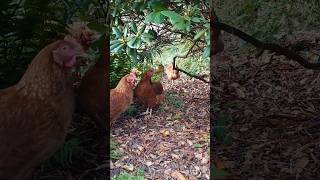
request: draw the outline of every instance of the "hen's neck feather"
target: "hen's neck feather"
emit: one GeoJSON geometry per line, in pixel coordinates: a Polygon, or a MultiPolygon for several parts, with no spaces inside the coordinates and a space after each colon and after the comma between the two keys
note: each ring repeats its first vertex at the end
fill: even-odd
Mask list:
{"type": "Polygon", "coordinates": [[[62,41],[60,40],[50,44],[41,50],[32,61],[22,78],[18,83],[16,87],[21,95],[27,95],[27,96],[39,99],[44,99],[50,96],[55,96],[65,92],[66,88],[70,82],[70,78],[68,78],[68,72],[58,66],[54,61],[52,55],[52,51],[57,48],[62,41]]]}
{"type": "Polygon", "coordinates": [[[124,92],[128,90],[128,89],[132,89],[132,88],[128,83],[126,79],[129,75],[127,75],[123,77],[122,78],[119,82],[115,88],[116,90],[120,92],[124,92]]]}

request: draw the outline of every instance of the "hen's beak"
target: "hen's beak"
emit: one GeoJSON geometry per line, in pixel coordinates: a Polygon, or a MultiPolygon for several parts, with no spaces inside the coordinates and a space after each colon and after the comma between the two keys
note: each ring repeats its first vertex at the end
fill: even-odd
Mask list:
{"type": "Polygon", "coordinates": [[[161,65],[159,65],[154,68],[153,68],[156,73],[161,72],[162,72],[164,68],[163,69],[163,65],[159,64],[161,65]]]}

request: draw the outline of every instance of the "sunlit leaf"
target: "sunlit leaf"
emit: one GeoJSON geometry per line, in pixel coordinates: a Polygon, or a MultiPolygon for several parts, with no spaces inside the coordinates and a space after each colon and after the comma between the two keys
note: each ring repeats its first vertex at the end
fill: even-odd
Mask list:
{"type": "Polygon", "coordinates": [[[203,36],[207,30],[202,30],[200,31],[195,35],[194,40],[197,40],[203,36]]]}
{"type": "Polygon", "coordinates": [[[131,30],[135,33],[137,33],[137,27],[135,22],[132,22],[131,25],[131,30]]]}
{"type": "Polygon", "coordinates": [[[122,37],[123,35],[121,31],[116,27],[112,27],[113,34],[117,35],[116,36],[117,39],[118,37],[118,39],[122,37]]]}
{"type": "Polygon", "coordinates": [[[140,47],[140,46],[142,42],[141,38],[136,36],[132,36],[134,37],[131,37],[127,44],[130,48],[135,48],[135,49],[140,47]]]}
{"type": "Polygon", "coordinates": [[[154,12],[150,13],[150,14],[146,16],[145,21],[146,23],[151,22],[155,22],[153,23],[159,24],[163,23],[165,19],[165,16],[160,12],[154,12]]]}

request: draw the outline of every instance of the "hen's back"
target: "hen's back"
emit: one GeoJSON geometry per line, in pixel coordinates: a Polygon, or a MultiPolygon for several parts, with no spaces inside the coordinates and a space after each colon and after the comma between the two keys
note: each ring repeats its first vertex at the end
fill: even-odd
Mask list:
{"type": "MultiPolygon", "coordinates": [[[[1,144],[0,149],[0,179],[24,179],[29,176],[30,176],[35,167],[39,165],[43,161],[47,159],[54,154],[54,153],[64,141],[67,130],[72,118],[73,105],[65,102],[63,99],[58,97],[59,103],[52,103],[52,101],[40,101],[37,99],[33,99],[19,95],[19,91],[15,91],[14,87],[0,91],[0,111],[1,115],[0,120],[0,140],[1,144]]],[[[72,99],[64,98],[70,100],[72,99]]]]}

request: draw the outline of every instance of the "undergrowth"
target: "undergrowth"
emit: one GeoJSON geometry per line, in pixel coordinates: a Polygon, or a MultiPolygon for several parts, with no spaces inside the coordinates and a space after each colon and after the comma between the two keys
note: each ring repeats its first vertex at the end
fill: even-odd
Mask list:
{"type": "Polygon", "coordinates": [[[114,180],[144,180],[144,169],[141,168],[136,171],[132,173],[129,173],[125,171],[123,171],[119,174],[112,177],[111,179],[114,180]]]}

